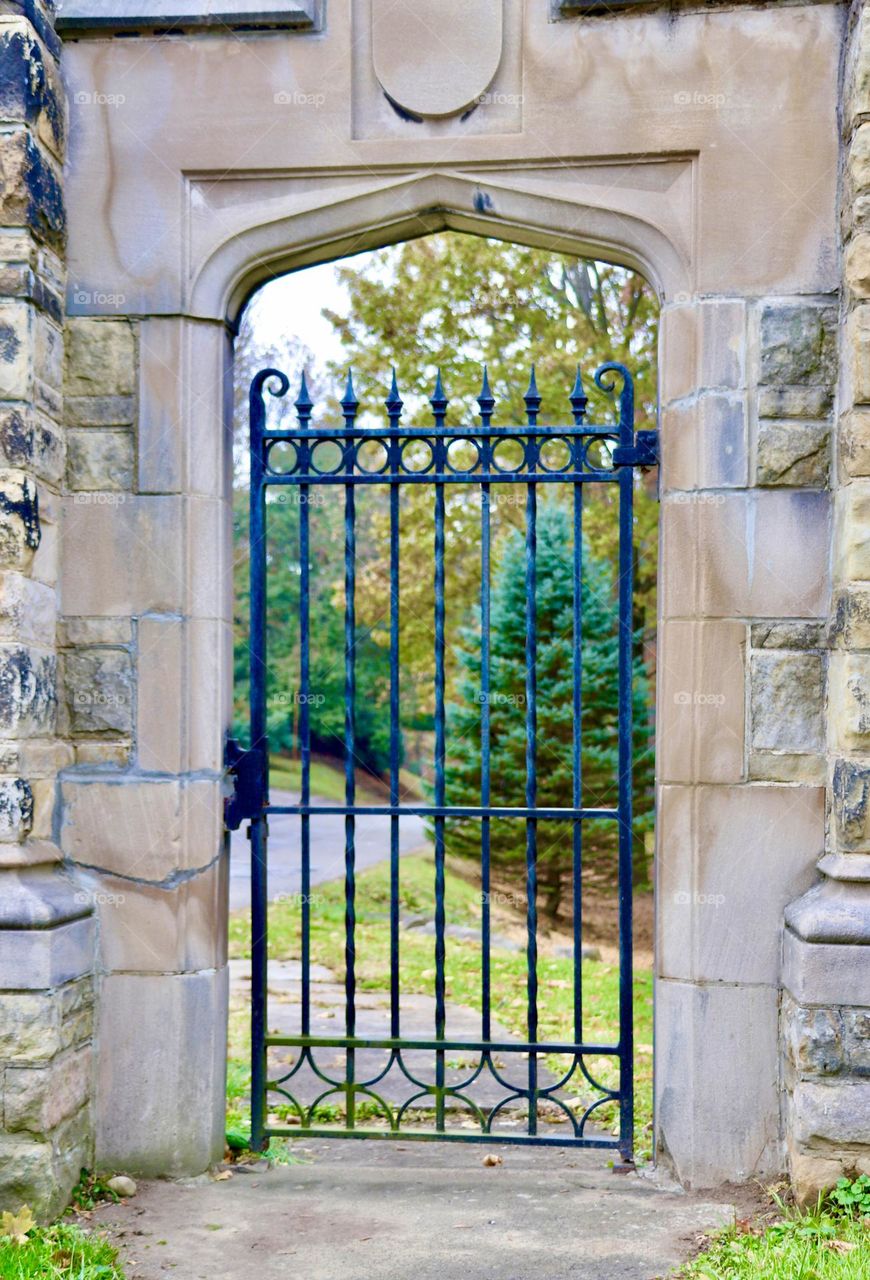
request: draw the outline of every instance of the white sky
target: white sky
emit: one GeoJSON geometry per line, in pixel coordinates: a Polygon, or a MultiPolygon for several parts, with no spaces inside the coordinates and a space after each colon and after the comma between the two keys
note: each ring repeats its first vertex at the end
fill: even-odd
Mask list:
{"type": "Polygon", "coordinates": [[[330,324],[321,314],[323,308],[327,307],[340,313],[346,313],[348,304],[347,293],[337,279],[337,263],[326,263],[292,273],[267,284],[260,290],[253,304],[253,327],[259,342],[265,345],[296,337],[309,347],[315,358],[316,365],[322,368],[330,360],[340,361],[343,354],[340,340],[330,324]]]}

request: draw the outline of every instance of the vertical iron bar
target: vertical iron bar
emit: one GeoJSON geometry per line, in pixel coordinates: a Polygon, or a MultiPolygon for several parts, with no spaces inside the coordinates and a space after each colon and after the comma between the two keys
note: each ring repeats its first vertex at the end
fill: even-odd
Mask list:
{"type": "MultiPolygon", "coordinates": [[[[446,449],[443,439],[436,436],[434,441],[435,527],[434,531],[435,585],[434,617],[435,633],[435,806],[445,806],[445,543],[445,493],[446,449]]],[[[436,1040],[445,1039],[446,1016],[445,947],[445,821],[442,815],[434,818],[435,840],[435,1007],[436,1040]]],[[[443,1132],[445,1125],[444,1087],[445,1083],[445,1053],[439,1049],[436,1053],[436,1129],[443,1132]]],[[[434,395],[430,400],[437,430],[443,429],[447,405],[439,372],[434,395]]]]}
{"type": "MultiPolygon", "coordinates": [[[[345,803],[350,810],[355,806],[355,505],[354,484],[345,483],[345,803]]],[[[356,1029],[355,924],[355,816],[349,812],[345,818],[345,953],[346,1035],[354,1038],[356,1029]]],[[[346,1051],[346,1123],[349,1130],[355,1128],[355,1050],[349,1047],[346,1051]]],[[[346,388],[341,403],[346,427],[349,431],[353,429],[358,406],[349,369],[346,388]]],[[[355,461],[355,440],[351,437],[345,441],[345,471],[348,476],[353,476],[355,461]]]]}
{"type": "MultiPolygon", "coordinates": [[[[309,485],[305,483],[299,486],[300,626],[300,684],[299,737],[301,772],[300,801],[303,807],[310,804],[310,572],[309,485]]],[[[304,813],[301,818],[301,1027],[303,1035],[310,1035],[310,910],[311,888],[310,865],[310,815],[304,813]]],[[[304,432],[308,428],[313,407],[308,391],[303,369],[299,394],[295,403],[300,430],[304,432]]],[[[309,467],[309,445],[307,440],[300,440],[297,446],[300,470],[307,475],[309,467]]]]}
{"type": "MultiPolygon", "coordinates": [[[[624,1163],[633,1161],[633,960],[632,927],[633,859],[633,717],[632,694],[633,654],[633,467],[627,466],[620,470],[618,478],[620,499],[619,566],[619,933],[620,959],[620,1150],[624,1163]]],[[[633,412],[633,389],[630,375],[623,369],[623,386],[620,401],[620,443],[631,445],[634,437],[633,412]]]]}
{"type": "MultiPolygon", "coordinates": [[[[491,490],[489,482],[481,485],[481,683],[480,696],[481,718],[481,807],[486,808],[491,804],[491,714],[490,710],[491,652],[491,527],[490,510],[491,490]]],[[[490,819],[485,815],[481,820],[481,932],[482,1040],[491,1040],[491,838],[490,819]]],[[[483,432],[489,431],[495,401],[491,394],[485,369],[483,385],[478,400],[483,432]]],[[[492,446],[491,437],[481,435],[481,469],[485,474],[491,470],[492,446]]]]}
{"type": "MultiPolygon", "coordinates": [[[[399,802],[400,718],[399,649],[399,484],[393,481],[390,485],[390,805],[397,806],[399,802]]],[[[399,881],[399,817],[393,813],[390,820],[390,953],[391,1038],[398,1038],[400,1033],[399,881]]],[[[392,383],[386,405],[391,429],[399,429],[403,403],[399,396],[395,372],[393,368],[392,383]]],[[[388,466],[391,475],[399,474],[401,451],[400,441],[395,437],[390,439],[388,466]]]]}
{"type": "MultiPolygon", "coordinates": [[[[527,485],[526,524],[526,806],[532,810],[537,805],[537,675],[536,671],[537,651],[536,598],[537,580],[537,489],[533,482],[527,485]]],[[[527,898],[527,963],[528,1039],[533,1046],[538,1039],[537,978],[537,818],[527,818],[526,824],[527,898]]],[[[529,1101],[528,1130],[530,1135],[537,1134],[537,1097],[538,1075],[537,1053],[533,1047],[529,1049],[529,1101]]],[[[534,370],[529,392],[526,397],[529,425],[535,427],[540,401],[534,383],[534,370]]],[[[528,435],[527,472],[531,474],[535,469],[536,440],[533,433],[528,435]]]]}
{"type": "MultiPolygon", "coordinates": [[[[582,808],[582,726],[583,620],[582,578],[583,558],[583,484],[575,481],[573,488],[573,720],[572,747],[572,803],[575,809],[582,808]]],[[[582,984],[582,916],[583,904],[582,881],[582,821],[576,818],[572,824],[573,953],[574,1029],[575,1044],[582,1044],[583,1001],[582,984]]],[[[587,403],[578,364],[576,379],[570,397],[575,427],[583,427],[587,403]]],[[[572,444],[574,472],[582,471],[584,450],[582,437],[575,437],[572,444]]]]}
{"type": "Polygon", "coordinates": [[[286,377],[271,370],[264,370],[253,379],[249,392],[250,455],[249,527],[250,552],[250,635],[249,646],[250,748],[259,753],[261,806],[250,823],[252,899],[251,920],[252,983],[251,1060],[251,1148],[262,1151],[268,1143],[264,1135],[265,1121],[266,1061],[268,889],[267,882],[267,823],[262,807],[268,804],[268,765],[266,665],[266,597],[265,422],[264,387],[271,377],[277,380],[281,396],[288,388],[286,377]]]}

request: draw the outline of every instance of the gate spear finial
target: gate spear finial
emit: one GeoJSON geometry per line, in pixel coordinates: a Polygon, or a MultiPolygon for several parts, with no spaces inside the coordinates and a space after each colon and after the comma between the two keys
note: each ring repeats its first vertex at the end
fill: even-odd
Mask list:
{"type": "Polygon", "coordinates": [[[384,401],[390,421],[391,428],[398,426],[403,407],[403,403],[398,390],[395,366],[392,367],[392,380],[387,399],[384,401]]]}
{"type": "Polygon", "coordinates": [[[574,417],[574,424],[582,427],[584,419],[588,400],[584,392],[580,368],[578,363],[577,368],[575,383],[569,398],[571,404],[574,417]]]}
{"type": "Polygon", "coordinates": [[[531,427],[536,425],[542,399],[538,391],[535,372],[535,365],[532,363],[528,389],[524,397],[524,402],[526,406],[528,422],[531,427]]]}
{"type": "Polygon", "coordinates": [[[313,405],[307,385],[304,367],[301,373],[300,388],[295,402],[295,406],[300,424],[303,428],[307,425],[312,413],[313,405]]]}
{"type": "Polygon", "coordinates": [[[488,429],[496,401],[491,390],[488,377],[488,369],[486,364],[484,364],[482,385],[477,401],[480,410],[483,427],[488,429]]]}
{"type": "Polygon", "coordinates": [[[443,389],[440,366],[437,371],[435,387],[432,395],[429,401],[434,415],[436,428],[443,428],[447,408],[449,403],[443,389]]]}

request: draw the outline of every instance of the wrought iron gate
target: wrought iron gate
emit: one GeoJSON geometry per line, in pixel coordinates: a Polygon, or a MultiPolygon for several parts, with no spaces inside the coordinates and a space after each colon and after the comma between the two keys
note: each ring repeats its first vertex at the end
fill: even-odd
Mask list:
{"type": "Polygon", "coordinates": [[[246,751],[231,743],[226,764],[235,777],[235,793],[227,807],[227,826],[250,822],[252,881],[252,1147],[262,1149],[271,1137],[282,1135],[441,1139],[615,1147],[629,1163],[633,1145],[632,946],[632,707],[633,469],[657,462],[657,432],[634,430],[633,380],[625,366],[608,362],[595,372],[595,385],[609,395],[619,388],[617,424],[586,423],[587,403],[579,373],[570,398],[571,425],[539,426],[541,400],[532,370],[523,425],[493,426],[495,402],[484,373],[479,425],[446,426],[448,404],[439,377],[431,400],[432,426],[406,427],[395,377],[386,403],[388,426],[371,430],[356,424],[359,407],[349,374],[342,405],[343,428],[312,426],[313,407],[304,378],[294,406],[299,425],[267,426],[265,392],[281,399],[290,390],[286,375],[270,368],[257,373],[250,387],[250,745],[246,751]],[[538,489],[556,482],[571,487],[573,507],[573,794],[571,807],[549,808],[538,805],[536,627],[538,489]],[[588,483],[618,486],[618,802],[612,809],[582,806],[583,489],[588,483]],[[444,763],[449,754],[445,708],[445,490],[448,485],[472,485],[480,496],[481,789],[479,806],[458,806],[447,803],[444,763]],[[525,486],[525,700],[526,782],[524,807],[493,805],[490,744],[491,492],[494,485],[525,486]],[[434,533],[433,597],[435,770],[432,803],[400,806],[399,593],[401,559],[400,488],[416,484],[431,486],[434,533]],[[390,804],[359,805],[355,793],[356,492],[363,485],[387,486],[389,499],[390,804]],[[340,486],[344,492],[344,690],[345,804],[312,804],[310,704],[310,505],[319,486],[340,486]],[[292,485],[298,493],[301,795],[295,805],[269,803],[266,692],[267,490],[292,485]],[[580,898],[583,823],[591,819],[612,821],[618,828],[619,1034],[615,1043],[586,1043],[582,1032],[580,898]],[[537,831],[540,820],[564,822],[572,847],[575,920],[573,967],[574,1036],[570,1043],[543,1043],[538,1034],[537,831]],[[491,998],[490,826],[498,818],[525,824],[526,930],[526,1039],[494,1038],[491,998]],[[479,821],[481,860],[481,1005],[479,1037],[447,1037],[445,878],[446,830],[450,819],[479,821]],[[399,821],[407,813],[427,817],[434,831],[434,1020],[428,1038],[403,1037],[400,990],[399,821]],[[376,1038],[357,1031],[355,822],[363,814],[390,817],[390,1033],[376,1038]],[[267,1020],[267,820],[276,814],[297,817],[301,827],[301,927],[300,1034],[269,1035],[267,1020]],[[311,821],[326,813],[344,817],[345,979],[342,1035],[313,1035],[311,985],[311,821]],[[559,1091],[577,1075],[595,1095],[579,1116],[563,1104],[559,1091]],[[618,1061],[618,1087],[606,1087],[595,1078],[586,1060],[601,1055],[618,1061]],[[504,1100],[483,1107],[468,1092],[486,1073],[503,1088],[504,1100]],[[619,1106],[618,1137],[586,1123],[605,1101],[619,1106]],[[402,1105],[384,1100],[382,1085],[390,1072],[400,1073],[412,1092],[402,1105]],[[319,1122],[324,1097],[337,1094],[344,1098],[344,1114],[338,1126],[319,1122]],[[304,1105],[293,1091],[303,1072],[322,1084],[318,1097],[304,1105]],[[508,1103],[524,1108],[523,1132],[498,1128],[508,1103]],[[562,1108],[562,1126],[539,1132],[541,1104],[562,1108]],[[299,1053],[269,1080],[269,1053],[289,1048],[299,1053]],[[280,1099],[296,1124],[277,1122],[266,1099],[280,1099]],[[540,1066],[548,1054],[568,1065],[556,1079],[540,1066]],[[458,1070],[446,1055],[471,1055],[472,1069],[458,1070]],[[562,465],[553,465],[548,441],[562,441],[562,465]],[[510,1079],[506,1061],[521,1067],[522,1083],[510,1079]],[[381,448],[381,466],[372,466],[370,440],[381,448]],[[454,441],[467,451],[461,466],[455,463],[454,441]],[[506,460],[502,441],[512,441],[516,457],[506,460]],[[457,1128],[451,1118],[464,1107],[465,1126],[457,1128]],[[321,457],[327,444],[333,453],[326,466],[321,457]],[[429,1073],[416,1065],[421,1059],[433,1065],[429,1073]]]}

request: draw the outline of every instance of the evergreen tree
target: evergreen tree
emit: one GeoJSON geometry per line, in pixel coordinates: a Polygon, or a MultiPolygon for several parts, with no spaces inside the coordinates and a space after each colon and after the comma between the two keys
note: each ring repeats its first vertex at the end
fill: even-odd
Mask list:
{"type": "MultiPolygon", "coordinates": [[[[540,502],[537,525],[537,805],[568,808],[572,805],[573,665],[573,536],[570,515],[555,502],[540,502]]],[[[523,532],[511,533],[493,579],[491,609],[490,730],[492,805],[526,805],[526,550],[523,532]]],[[[616,807],[618,792],[618,607],[614,571],[609,561],[595,560],[584,542],[582,585],[583,631],[582,658],[582,800],[584,807],[616,807]]],[[[481,793],[481,665],[479,628],[464,628],[458,659],[457,701],[448,706],[446,789],[448,804],[479,805],[481,793]]],[[[642,854],[641,832],[651,821],[653,757],[645,670],[640,655],[635,655],[633,693],[637,856],[642,854]]],[[[571,823],[541,820],[538,824],[538,876],[547,915],[555,918],[572,863],[571,823]]],[[[526,858],[526,823],[521,819],[491,820],[493,864],[519,868],[526,858]]],[[[615,822],[583,823],[584,852],[599,861],[616,850],[615,822]]],[[[458,820],[450,822],[449,851],[478,858],[480,850],[480,820],[458,820]]]]}

